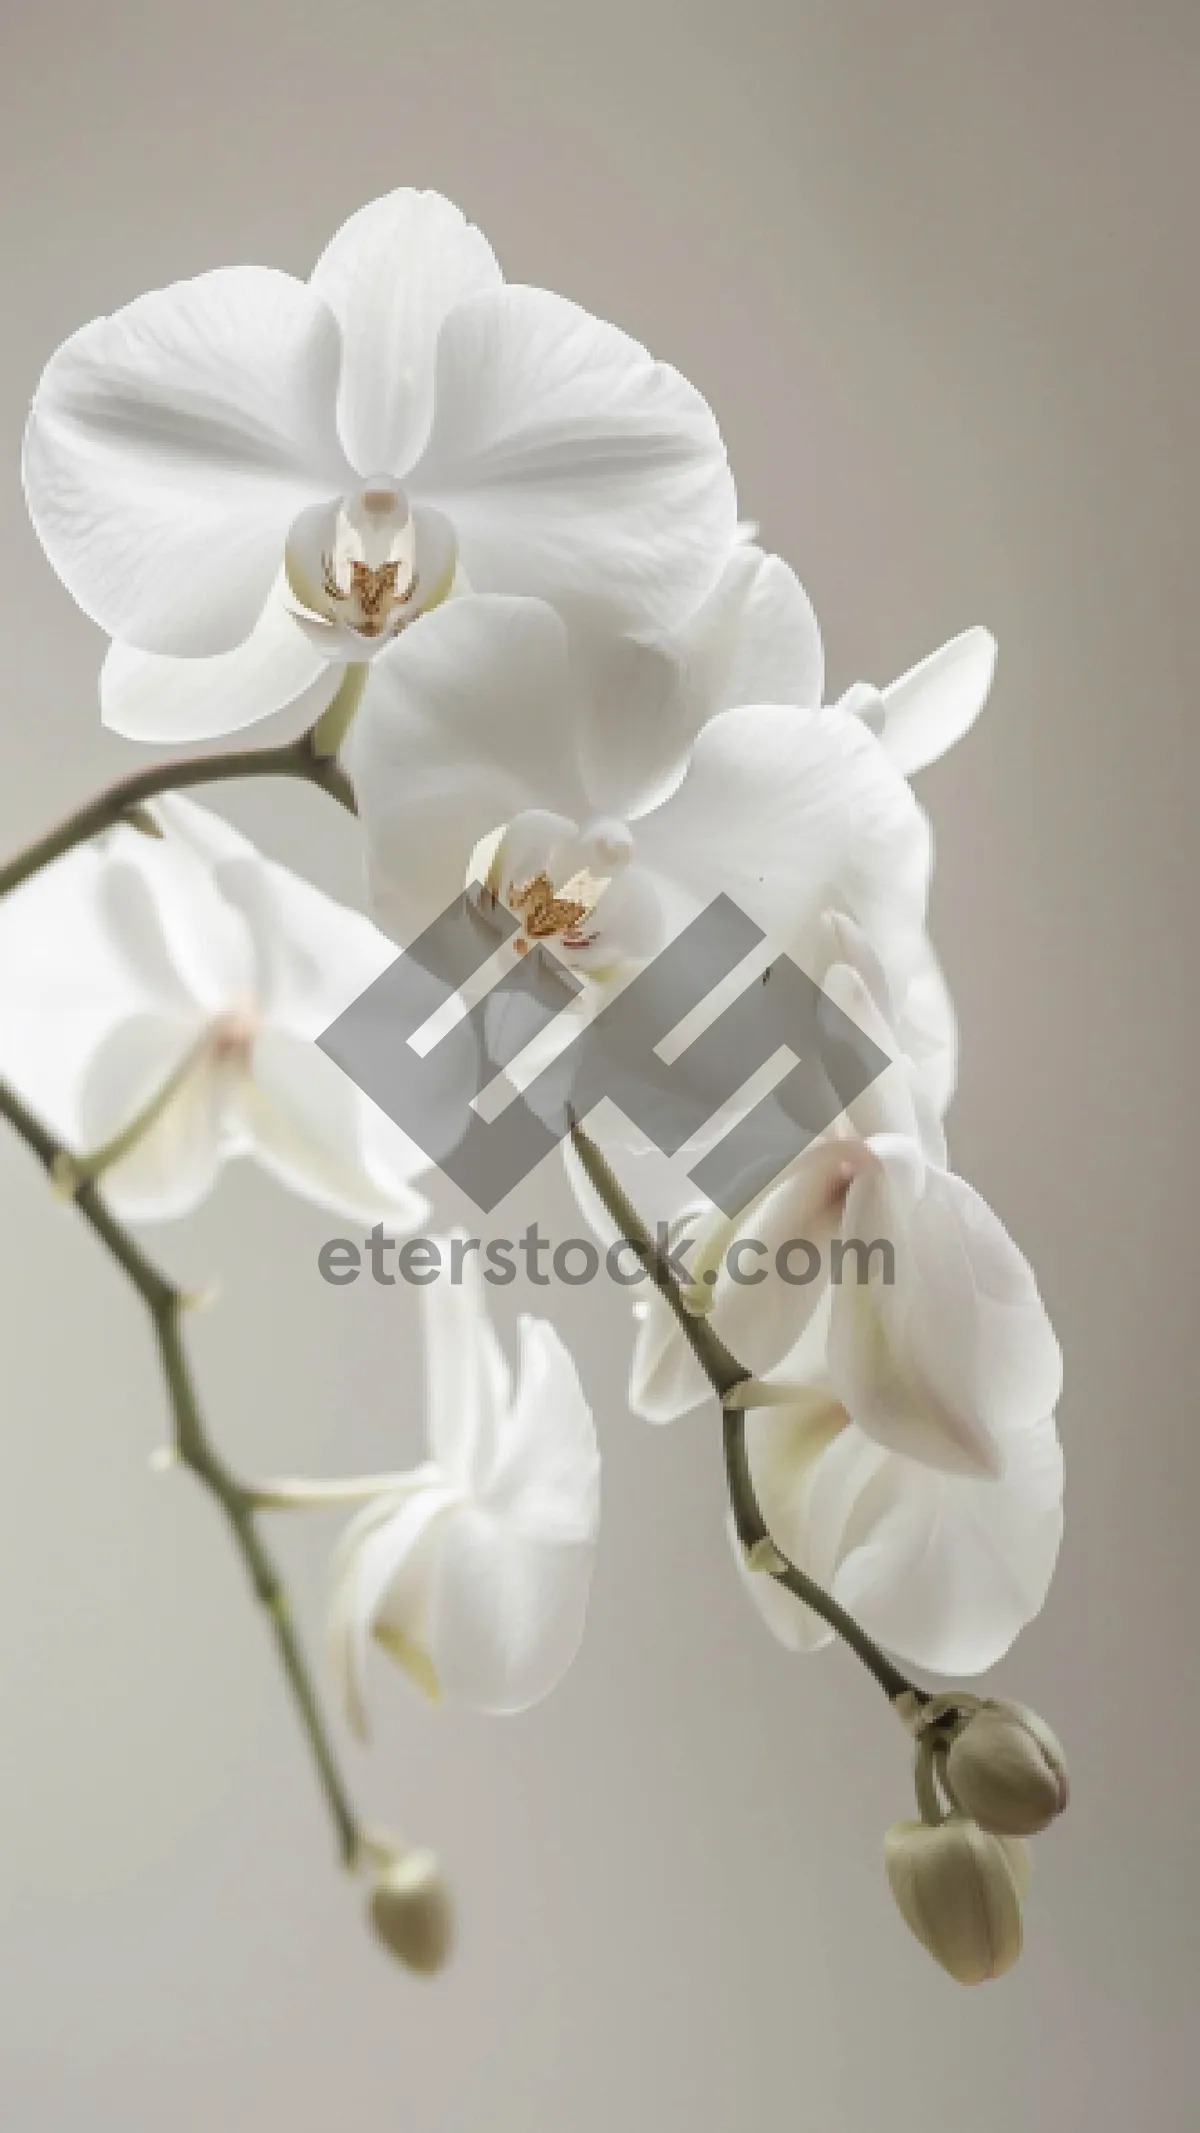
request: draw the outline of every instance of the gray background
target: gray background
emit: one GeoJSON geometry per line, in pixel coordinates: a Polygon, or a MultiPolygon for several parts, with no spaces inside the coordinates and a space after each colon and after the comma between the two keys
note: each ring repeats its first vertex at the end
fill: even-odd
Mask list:
{"type": "MultiPolygon", "coordinates": [[[[961,1994],[910,1945],[881,1881],[879,1839],[908,1801],[903,1741],[849,1660],[789,1661],[758,1626],[726,1562],[717,1438],[703,1418],[657,1434],[627,1418],[617,1306],[601,1295],[564,1299],[607,1449],[604,1540],[585,1655],[556,1697],[519,1723],[432,1717],[383,1677],[376,1753],[351,1764],[364,1803],[442,1848],[463,1894],[462,1950],[438,1986],[416,1985],[375,1957],[328,1856],[327,1833],[266,1646],[211,1510],[186,1481],[146,1470],[164,1423],[146,1330],[120,1284],[16,1148],[0,1150],[1,2121],[17,2133],[208,2133],[208,2128],[687,2129],[776,2124],[840,2133],[927,2128],[1185,2129],[1194,2123],[1196,1489],[1194,1239],[1185,1098],[1194,1078],[1197,316],[1195,237],[1199,23],[1194,5],[870,0],[392,5],[216,0],[199,5],[7,4],[3,18],[0,404],[5,676],[0,830],[11,845],[137,756],[100,732],[93,697],[101,644],[50,575],[25,524],[14,470],[24,407],[44,358],[76,323],[169,279],[244,258],[304,271],[347,211],[399,181],[442,187],[484,224],[508,269],[613,316],[700,382],[721,414],[748,511],[800,570],[824,619],[833,680],[886,679],[967,622],[989,621],[1003,647],[994,704],[974,738],[924,780],[940,847],[934,919],[966,1027],[953,1150],[1035,1258],[1068,1354],[1069,1535],[1051,1603],[999,1676],[1062,1727],[1077,1782],[1068,1822],[1040,1847],[1026,1959],[1002,1986],[961,1994]]],[[[413,1297],[319,1282],[314,1254],[332,1224],[245,1173],[164,1250],[189,1281],[220,1272],[226,1298],[195,1330],[206,1393],[223,1440],[248,1466],[341,1469],[407,1457],[417,1441],[413,1297]]],[[[229,793],[230,815],[337,887],[355,881],[353,834],[310,794],[229,793]]],[[[315,1623],[328,1532],[284,1535],[315,1623]]]]}

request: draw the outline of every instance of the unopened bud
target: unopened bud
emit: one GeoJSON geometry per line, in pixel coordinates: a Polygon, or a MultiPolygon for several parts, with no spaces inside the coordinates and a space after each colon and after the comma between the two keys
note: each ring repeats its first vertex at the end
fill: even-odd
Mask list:
{"type": "Polygon", "coordinates": [[[983,1831],[965,1816],[953,1815],[938,1825],[913,1820],[892,1826],[884,1840],[885,1869],[899,1910],[915,1936],[958,1983],[975,1984],[999,1977],[1015,1965],[1022,1947],[1022,1898],[1028,1877],[1028,1854],[1019,1840],[1002,1838],[983,1831]]]}
{"type": "Polygon", "coordinates": [[[1042,1830],[1067,1806],[1068,1780],[1064,1750],[1054,1733],[1033,1711],[1016,1703],[993,1699],[980,1705],[952,1742],[946,1758],[946,1779],[955,1803],[986,1831],[1002,1836],[1029,1836],[1042,1830]]]}
{"type": "Polygon", "coordinates": [[[412,1970],[431,1975],[443,1967],[449,1955],[453,1937],[453,1909],[449,1890],[435,1855],[429,1850],[413,1850],[398,1854],[377,1870],[368,1899],[368,1915],[376,1936],[389,1951],[412,1970]]]}

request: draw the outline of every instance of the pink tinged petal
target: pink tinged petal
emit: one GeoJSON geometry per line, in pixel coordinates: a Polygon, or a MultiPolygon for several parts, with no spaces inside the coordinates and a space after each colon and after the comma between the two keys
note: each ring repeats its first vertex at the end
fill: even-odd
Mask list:
{"type": "Polygon", "coordinates": [[[469,859],[477,842],[528,808],[548,809],[577,821],[583,801],[575,772],[574,713],[563,624],[542,601],[473,597],[450,601],[418,621],[373,665],[346,752],[367,840],[373,902],[379,919],[396,938],[407,941],[432,921],[465,887],[469,859]]]}
{"type": "Polygon", "coordinates": [[[155,292],[77,332],[51,359],[36,395],[25,440],[24,481],[33,523],[54,566],[84,611],[123,644],[158,653],[204,657],[230,651],[252,632],[279,570],[289,523],[304,506],[353,479],[337,439],[335,407],[341,341],[336,322],[319,293],[279,272],[248,267],[223,270],[155,292]]]}
{"type": "Polygon", "coordinates": [[[883,715],[882,742],[904,774],[913,774],[941,756],[968,731],[983,707],[993,680],[997,649],[994,637],[983,627],[973,627],[947,643],[881,692],[883,715]]]}
{"type": "Polygon", "coordinates": [[[736,1236],[737,1258],[727,1251],[713,1293],[712,1324],[731,1351],[758,1377],[775,1370],[795,1346],[823,1299],[829,1272],[831,1245],[840,1225],[847,1192],[855,1175],[874,1166],[874,1157],[861,1143],[849,1139],[814,1142],[783,1176],[740,1220],[736,1236]],[[739,1267],[741,1279],[735,1278],[731,1266],[739,1267]]]}
{"type": "Polygon", "coordinates": [[[851,1429],[826,1453],[809,1508],[814,1527],[827,1519],[840,1524],[839,1565],[833,1581],[834,1594],[900,1662],[951,1676],[975,1674],[995,1664],[1042,1607],[1054,1569],[1062,1534],[1063,1460],[1052,1418],[1040,1418],[1013,1437],[1004,1474],[998,1481],[941,1473],[881,1451],[851,1429]]]}
{"type": "Polygon", "coordinates": [[[414,1229],[428,1211],[427,1203],[409,1187],[408,1179],[427,1165],[419,1150],[397,1134],[389,1160],[386,1140],[370,1124],[371,1105],[342,1070],[313,1043],[270,1028],[257,1036],[250,1065],[240,1084],[239,1118],[245,1135],[246,1151],[285,1188],[338,1214],[366,1222],[383,1221],[391,1231],[414,1229]]]}
{"type": "Polygon", "coordinates": [[[439,1536],[429,1615],[429,1646],[439,1681],[447,1695],[497,1715],[519,1711],[541,1700],[557,1685],[576,1655],[582,1638],[594,1556],[591,1542],[529,1535],[503,1515],[483,1507],[463,1506],[448,1517],[439,1536]]]}
{"type": "Polygon", "coordinates": [[[249,636],[233,650],[206,658],[175,658],[113,643],[103,665],[100,684],[102,718],[109,729],[144,742],[180,744],[236,731],[290,707],[297,734],[316,720],[342,682],[342,670],[321,657],[288,611],[277,580],[249,636]]]}
{"type": "Polygon", "coordinates": [[[419,455],[432,420],[436,342],[445,317],[458,303],[502,285],[501,271],[485,238],[449,201],[435,193],[402,188],[363,207],[343,225],[319,259],[311,285],[324,298],[342,327],[343,353],[338,402],[339,428],[348,458],[364,478],[385,470],[401,477],[419,455]]]}
{"type": "MultiPolygon", "coordinates": [[[[364,915],[336,902],[299,876],[260,855],[252,844],[214,812],[174,796],[155,804],[172,837],[206,873],[219,911],[241,945],[239,990],[234,994],[230,974],[220,1004],[248,1004],[256,1026],[282,1039],[314,1039],[394,962],[396,947],[364,915]]],[[[469,1056],[461,1056],[439,1081],[440,1117],[425,1116],[425,1155],[365,1097],[361,1099],[357,1126],[365,1175],[375,1182],[358,1200],[408,1228],[422,1205],[405,1190],[409,1179],[460,1138],[465,1109],[477,1086],[469,1056]]],[[[331,1103],[342,1102],[353,1084],[338,1068],[336,1084],[321,1068],[310,1068],[331,1103]]],[[[282,1163],[285,1148],[261,1120],[263,1133],[282,1163]]],[[[429,1012],[442,1002],[442,991],[428,979],[429,1012]]],[[[410,969],[409,986],[420,982],[410,969]]]]}
{"type": "Polygon", "coordinates": [[[1054,1406],[1061,1384],[1061,1356],[1028,1264],[987,1205],[963,1181],[925,1164],[913,1145],[881,1138],[873,1144],[882,1169],[857,1181],[847,1199],[843,1234],[868,1246],[878,1237],[894,1245],[894,1283],[884,1281],[882,1256],[871,1255],[868,1282],[853,1279],[852,1261],[834,1300],[829,1343],[830,1372],[854,1420],[877,1441],[912,1458],[943,1469],[996,1475],[1004,1470],[1011,1433],[1054,1406]]]}
{"type": "Polygon", "coordinates": [[[442,1240],[440,1278],[421,1289],[421,1303],[424,1329],[427,1433],[431,1455],[456,1489],[477,1495],[485,1489],[499,1457],[501,1434],[511,1395],[510,1374],[484,1306],[477,1253],[460,1253],[459,1278],[455,1279],[454,1244],[462,1244],[463,1232],[442,1240]]]}
{"type": "Polygon", "coordinates": [[[533,288],[507,287],[460,304],[445,320],[438,345],[434,419],[426,450],[405,483],[411,493],[443,509],[456,525],[465,574],[476,591],[538,594],[563,608],[600,606],[635,630],[673,628],[709,592],[724,564],[737,525],[733,485],[714,417],[695,389],[624,334],[556,295],[533,288]]]}

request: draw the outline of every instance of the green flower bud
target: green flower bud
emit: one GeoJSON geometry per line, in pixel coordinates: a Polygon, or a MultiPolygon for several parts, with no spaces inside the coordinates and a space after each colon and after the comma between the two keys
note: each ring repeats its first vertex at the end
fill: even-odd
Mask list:
{"type": "Polygon", "coordinates": [[[1012,1702],[994,1700],[983,1703],[970,1717],[949,1746],[945,1766],[946,1783],[956,1804],[984,1830],[1000,1836],[1029,1836],[1043,1829],[1065,1808],[1069,1794],[1065,1752],[1051,1729],[1032,1710],[1012,1702]]]}
{"type": "Polygon", "coordinates": [[[368,1898],[368,1915],[375,1934],[389,1952],[417,1973],[432,1974],[441,1969],[448,1958],[453,1940],[453,1910],[449,1889],[434,1854],[426,1849],[399,1853],[378,1868],[368,1898]]]}
{"type": "Polygon", "coordinates": [[[938,1825],[913,1820],[894,1825],[885,1836],[884,1863],[895,1901],[911,1931],[956,1982],[974,1984],[1004,1975],[1017,1961],[1022,1947],[1022,1897],[1029,1877],[1028,1853],[1022,1843],[983,1832],[965,1816],[953,1815],[938,1825]]]}

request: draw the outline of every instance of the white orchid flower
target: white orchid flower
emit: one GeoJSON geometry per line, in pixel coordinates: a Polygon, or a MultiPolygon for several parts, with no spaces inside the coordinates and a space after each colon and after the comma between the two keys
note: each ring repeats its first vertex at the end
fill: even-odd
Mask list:
{"type": "Polygon", "coordinates": [[[618,330],[550,292],[506,284],[485,238],[439,195],[401,189],[361,209],[334,236],[307,283],[260,266],[219,270],[150,294],[77,332],[52,358],[34,400],[23,461],[29,510],[50,560],[82,608],[116,640],[102,676],[102,711],[109,726],[143,740],[177,741],[235,730],[295,702],[312,718],[332,700],[348,664],[359,668],[461,581],[477,591],[527,595],[619,613],[628,629],[656,629],[679,622],[713,586],[737,532],[734,490],[713,415],[689,383],[618,330]]]}
{"type": "Polygon", "coordinates": [[[993,636],[978,625],[958,635],[882,690],[865,683],[857,683],[840,698],[837,709],[862,717],[906,775],[914,774],[939,758],[969,730],[986,702],[994,674],[997,648],[993,636]]]}
{"type": "MultiPolygon", "coordinates": [[[[1054,1410],[1061,1388],[1062,1358],[1032,1270],[998,1218],[971,1186],[945,1167],[939,1129],[920,1103],[920,1080],[903,1057],[894,1061],[851,1107],[840,1129],[815,1142],[735,1220],[709,1208],[694,1209],[677,1224],[677,1238],[693,1240],[690,1299],[736,1356],[780,1398],[812,1375],[812,1322],[825,1306],[826,1367],[833,1392],[865,1435],[881,1445],[938,1469],[998,1476],[1011,1434],[1054,1410]]],[[[657,1294],[641,1305],[630,1402],[647,1420],[671,1420],[712,1395],[671,1311],[657,1294]]],[[[825,987],[852,1019],[889,1048],[860,975],[843,964],[826,974],[825,987]]]]}
{"type": "Polygon", "coordinates": [[[650,642],[590,636],[539,601],[485,598],[448,603],[413,636],[402,659],[386,653],[374,666],[347,752],[368,844],[373,909],[386,929],[407,943],[478,876],[519,922],[516,951],[544,942],[578,975],[604,984],[644,963],[722,891],[764,929],[771,946],[804,962],[824,908],[835,899],[873,939],[910,938],[922,922],[929,862],[928,829],[904,779],[860,721],[812,708],[819,677],[819,645],[807,598],[784,564],[745,547],[736,551],[715,593],[684,633],[650,642]]]}
{"type": "MultiPolygon", "coordinates": [[[[845,1607],[874,1639],[901,1663],[951,1676],[974,1675],[995,1664],[1041,1608],[1052,1576],[1062,1535],[1063,1459],[1052,1416],[1034,1413],[1005,1430],[1000,1478],[943,1472],[884,1446],[854,1423],[830,1386],[818,1374],[789,1407],[753,1411],[744,1418],[751,1477],[767,1527],[779,1550],[845,1607]]],[[[766,1574],[748,1570],[731,1524],[730,1539],[751,1595],[773,1632],[792,1650],[812,1651],[830,1642],[834,1634],[823,1620],[766,1574]]]]}
{"type": "Polygon", "coordinates": [[[467,1259],[462,1284],[440,1281],[422,1291],[426,1335],[428,1461],[391,1479],[349,1526],[337,1550],[331,1622],[331,1653],[353,1726],[366,1732],[365,1661],[371,1636],[433,1698],[447,1697],[493,1713],[517,1712],[546,1696],[568,1670],[582,1637],[599,1517],[599,1455],[593,1421],[568,1350],[549,1323],[523,1316],[520,1323],[520,1356],[515,1387],[486,1313],[475,1261],[467,1259]]]}
{"type": "Polygon", "coordinates": [[[123,826],[53,863],[0,904],[0,1069],[75,1157],[67,1182],[96,1176],[113,1208],[135,1220],[185,1215],[207,1194],[227,1159],[249,1156],[285,1185],[329,1209],[410,1229],[428,1212],[409,1180],[427,1161],[313,1042],[339,1011],[388,966],[395,949],[364,916],[339,905],[256,850],[217,816],[173,796],[152,808],[161,837],[123,826]]]}

